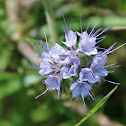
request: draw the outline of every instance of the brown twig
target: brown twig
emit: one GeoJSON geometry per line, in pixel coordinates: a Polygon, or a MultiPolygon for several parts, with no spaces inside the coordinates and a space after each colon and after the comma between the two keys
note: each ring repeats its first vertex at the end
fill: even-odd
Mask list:
{"type": "Polygon", "coordinates": [[[126,30],[126,26],[116,26],[118,27],[114,27],[110,28],[110,30],[115,31],[126,30]]]}

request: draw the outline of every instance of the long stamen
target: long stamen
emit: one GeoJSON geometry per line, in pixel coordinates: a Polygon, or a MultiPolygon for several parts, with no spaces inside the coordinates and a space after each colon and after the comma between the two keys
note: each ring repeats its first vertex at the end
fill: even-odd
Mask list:
{"type": "Polygon", "coordinates": [[[45,80],[42,80],[42,85],[46,84],[45,83],[45,80]]]}
{"type": "Polygon", "coordinates": [[[86,31],[86,33],[88,29],[91,22],[93,18],[92,16],[91,19],[87,27],[86,31]]]}
{"type": "Polygon", "coordinates": [[[69,29],[71,30],[71,29],[71,22],[69,27],[70,27],[69,29]]]}
{"type": "Polygon", "coordinates": [[[80,22],[81,34],[83,32],[82,28],[81,19],[81,14],[80,17],[80,22]]]}
{"type": "Polygon", "coordinates": [[[86,106],[83,94],[82,92],[81,94],[83,101],[85,109],[86,107],[86,106]]]}
{"type": "Polygon", "coordinates": [[[39,51],[40,54],[41,52],[41,51],[31,40],[30,38],[30,42],[27,38],[26,40],[39,51]]]}
{"type": "Polygon", "coordinates": [[[107,50],[107,49],[97,46],[96,45],[97,49],[107,50]]]}
{"type": "Polygon", "coordinates": [[[96,35],[100,32],[102,28],[98,29],[92,36],[89,37],[96,37],[96,35]]]}
{"type": "Polygon", "coordinates": [[[99,36],[103,33],[110,28],[110,26],[108,27],[96,36],[97,38],[99,36]]]}
{"type": "Polygon", "coordinates": [[[38,34],[36,37],[36,40],[40,43],[38,44],[42,47],[41,48],[45,47],[43,45],[44,42],[42,41],[41,43],[39,39],[41,37],[38,38],[37,36],[39,36],[38,34]]]}
{"type": "Polygon", "coordinates": [[[44,92],[34,98],[36,99],[43,95],[44,94],[49,90],[49,86],[44,92]]]}
{"type": "Polygon", "coordinates": [[[115,63],[105,66],[106,67],[112,66],[117,64],[118,63],[115,63]]]}
{"type": "Polygon", "coordinates": [[[38,38],[36,35],[36,38],[39,43],[40,44],[42,49],[48,51],[49,48],[48,47],[47,48],[45,44],[39,35],[38,34],[38,38]],[[40,41],[41,39],[41,43],[40,41]]]}
{"type": "Polygon", "coordinates": [[[106,37],[103,38],[97,42],[95,43],[97,44],[104,40],[105,38],[106,37]]]}
{"type": "Polygon", "coordinates": [[[35,68],[39,69],[41,68],[36,66],[36,65],[28,63],[26,60],[25,62],[31,66],[33,66],[29,68],[35,68]]]}
{"type": "Polygon", "coordinates": [[[60,91],[58,88],[58,95],[57,99],[59,99],[60,91]]]}
{"type": "Polygon", "coordinates": [[[68,27],[66,23],[64,15],[63,16],[63,17],[66,29],[68,29],[68,27]]]}
{"type": "Polygon", "coordinates": [[[47,48],[48,46],[48,44],[46,34],[44,27],[43,29],[44,33],[46,42],[47,48]]]}
{"type": "Polygon", "coordinates": [[[92,94],[97,105],[97,101],[95,96],[90,90],[91,96],[92,94]]]}
{"type": "Polygon", "coordinates": [[[107,53],[108,54],[115,51],[116,50],[124,46],[125,44],[126,46],[126,43],[125,43],[120,46],[107,53]]]}
{"type": "Polygon", "coordinates": [[[99,19],[91,31],[89,35],[90,36],[94,30],[96,26],[100,20],[101,19],[99,19]]]}
{"type": "Polygon", "coordinates": [[[90,92],[88,90],[88,93],[93,100],[94,100],[94,99],[90,92]]]}
{"type": "Polygon", "coordinates": [[[114,73],[116,71],[108,71],[108,73],[114,73]]]}
{"type": "Polygon", "coordinates": [[[56,68],[58,69],[52,74],[55,75],[60,69],[61,68],[56,68]]]}
{"type": "Polygon", "coordinates": [[[72,101],[73,97],[73,95],[71,99],[70,101],[72,101]]]}
{"type": "Polygon", "coordinates": [[[107,50],[102,53],[102,55],[111,53],[113,51],[110,51],[115,45],[117,42],[114,43],[114,44],[110,46],[107,50]]]}
{"type": "Polygon", "coordinates": [[[113,63],[115,64],[106,65],[105,68],[108,67],[120,67],[122,65],[113,66],[117,64],[118,63],[113,63]]]}
{"type": "Polygon", "coordinates": [[[108,36],[103,36],[99,38],[96,38],[96,40],[103,39],[101,38],[106,38],[108,36]]]}
{"type": "Polygon", "coordinates": [[[84,85],[85,89],[89,92],[88,93],[93,100],[94,100],[93,96],[91,95],[87,88],[85,84],[84,85]]]}
{"type": "Polygon", "coordinates": [[[68,30],[67,28],[68,32],[70,29],[69,30],[70,24],[71,23],[67,22],[68,26],[68,30]]]}
{"type": "Polygon", "coordinates": [[[55,44],[51,38],[45,30],[45,32],[46,34],[53,44],[54,46],[55,44]]]}
{"type": "Polygon", "coordinates": [[[61,25],[60,25],[65,33],[66,34],[65,28],[61,25]]]}
{"type": "Polygon", "coordinates": [[[110,83],[120,85],[120,83],[113,82],[105,79],[103,77],[102,79],[110,83]]]}

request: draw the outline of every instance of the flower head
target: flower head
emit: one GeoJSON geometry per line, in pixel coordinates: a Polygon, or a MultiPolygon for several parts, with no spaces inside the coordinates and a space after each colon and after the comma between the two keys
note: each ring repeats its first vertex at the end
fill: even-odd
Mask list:
{"type": "MultiPolygon", "coordinates": [[[[72,31],[68,24],[67,26],[65,22],[66,30],[63,26],[63,29],[65,33],[65,37],[66,41],[62,43],[64,43],[67,48],[65,48],[60,45],[56,43],[52,47],[48,47],[48,41],[47,43],[46,33],[45,36],[46,43],[46,47],[45,44],[42,40],[38,39],[38,41],[40,45],[40,47],[43,51],[41,52],[39,48],[37,47],[32,43],[39,51],[40,53],[40,57],[41,63],[37,66],[30,64],[33,68],[35,68],[39,69],[39,74],[48,78],[44,80],[45,85],[46,84],[47,88],[44,92],[36,97],[35,98],[39,97],[49,90],[54,90],[56,89],[58,93],[58,99],[60,94],[60,89],[64,83],[62,83],[63,78],[64,79],[72,78],[76,78],[75,82],[70,85],[70,90],[72,90],[72,98],[76,98],[77,97],[82,98],[85,107],[85,103],[84,98],[90,95],[93,100],[95,99],[91,96],[92,85],[98,82],[101,82],[101,79],[114,84],[120,84],[111,81],[105,80],[104,77],[108,76],[109,73],[113,73],[115,71],[109,71],[108,72],[107,67],[119,67],[115,65],[117,64],[116,63],[105,66],[107,60],[108,60],[107,56],[108,54],[113,52],[126,44],[126,43],[114,49],[113,48],[116,43],[115,43],[106,50],[104,51],[99,51],[99,47],[101,49],[97,44],[107,37],[105,36],[98,38],[102,33],[106,31],[109,27],[104,30],[101,33],[101,28],[96,31],[94,30],[99,21],[98,21],[89,34],[87,33],[90,24],[93,18],[91,18],[91,20],[86,30],[83,32],[81,27],[81,33],[72,31]],[[79,56],[79,53],[85,54],[83,56],[87,55],[86,56],[91,58],[90,56],[93,55],[92,57],[93,58],[88,60],[86,64],[88,65],[83,65],[82,61],[79,56]],[[79,42],[77,42],[77,34],[79,38],[80,36],[79,42]]],[[[65,21],[65,17],[64,20],[65,21]]],[[[81,22],[80,25],[81,26],[81,22]]]]}

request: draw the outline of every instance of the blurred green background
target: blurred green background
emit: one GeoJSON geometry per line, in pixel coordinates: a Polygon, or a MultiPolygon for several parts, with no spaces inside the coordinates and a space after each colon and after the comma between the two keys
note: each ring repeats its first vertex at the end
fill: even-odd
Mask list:
{"type": "MultiPolygon", "coordinates": [[[[33,47],[27,42],[25,38],[35,38],[38,33],[45,42],[43,30],[43,26],[47,32],[51,37],[49,28],[47,23],[43,4],[43,0],[0,0],[0,126],[72,126],[82,119],[97,103],[87,96],[86,102],[87,108],[86,110],[80,100],[74,100],[70,103],[71,94],[68,90],[68,94],[62,94],[59,101],[57,98],[57,91],[49,91],[38,99],[36,100],[33,98],[46,89],[45,85],[41,85],[43,78],[39,75],[38,70],[34,69],[30,69],[28,64],[24,61],[27,61],[36,64],[38,63],[37,53],[33,47]]],[[[101,47],[107,48],[111,45],[116,41],[118,42],[116,47],[126,42],[126,0],[58,0],[49,0],[50,5],[51,5],[54,12],[55,21],[56,25],[56,29],[58,32],[58,42],[61,44],[62,41],[64,41],[64,33],[60,25],[64,25],[63,14],[65,15],[66,21],[71,23],[71,27],[73,31],[80,31],[80,13],[82,16],[82,22],[83,30],[85,30],[89,22],[91,17],[95,17],[94,18],[89,28],[91,30],[99,18],[100,20],[96,28],[97,29],[101,27],[104,28],[110,26],[112,27],[101,36],[107,35],[106,39],[100,43],[101,47]]],[[[118,68],[114,68],[115,73],[109,75],[106,79],[116,82],[120,82],[121,84],[119,87],[104,105],[91,117],[82,125],[89,126],[122,126],[126,125],[126,64],[126,45],[112,54],[108,55],[109,59],[107,64],[113,63],[117,63],[122,66],[118,68]]],[[[93,91],[98,103],[115,85],[105,82],[96,87],[93,91]]]]}

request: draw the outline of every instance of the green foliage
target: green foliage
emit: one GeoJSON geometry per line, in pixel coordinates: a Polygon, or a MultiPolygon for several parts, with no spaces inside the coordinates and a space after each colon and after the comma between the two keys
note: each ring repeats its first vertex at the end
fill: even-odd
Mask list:
{"type": "MultiPolygon", "coordinates": [[[[67,126],[72,126],[78,122],[86,113],[81,101],[77,101],[73,99],[73,103],[69,101],[71,97],[71,93],[67,89],[70,82],[70,84],[77,78],[73,78],[73,80],[65,80],[62,84],[67,87],[65,92],[62,88],[63,93],[67,92],[67,97],[64,93],[58,101],[57,98],[57,91],[48,92],[39,98],[40,99],[35,100],[34,97],[41,93],[46,89],[45,85],[42,85],[42,81],[46,78],[41,77],[36,69],[30,69],[28,64],[26,62],[28,59],[27,55],[33,59],[38,59],[32,55],[33,53],[29,52],[29,49],[20,48],[20,44],[29,44],[25,39],[32,40],[36,46],[40,46],[35,39],[35,38],[38,33],[45,43],[45,36],[43,30],[43,26],[46,32],[50,35],[50,31],[48,26],[46,22],[46,18],[42,1],[36,0],[32,0],[36,2],[26,1],[28,2],[20,1],[16,3],[12,1],[12,7],[6,3],[10,0],[0,0],[0,126],[67,126]],[[16,35],[16,40],[12,37],[16,35]]],[[[125,15],[126,7],[126,0],[115,0],[113,4],[113,0],[106,0],[106,2],[103,0],[87,0],[52,0],[51,3],[54,11],[54,15],[56,20],[56,26],[59,36],[59,43],[64,46],[61,42],[65,40],[64,34],[63,30],[60,25],[64,26],[64,22],[62,16],[64,14],[67,22],[71,22],[71,27],[73,31],[80,31],[80,22],[79,17],[82,13],[82,26],[84,31],[88,24],[91,17],[93,16],[94,18],[89,28],[88,32],[90,31],[99,18],[100,21],[96,28],[97,29],[101,27],[105,28],[109,26],[114,27],[126,26],[126,19],[125,15]]],[[[125,99],[126,95],[125,90],[126,90],[125,79],[125,66],[126,62],[125,47],[118,51],[114,53],[116,55],[110,54],[110,63],[117,63],[122,65],[113,75],[109,75],[108,79],[117,82],[122,82],[119,88],[102,108],[101,111],[95,113],[105,115],[113,122],[112,120],[116,121],[122,124],[122,125],[126,125],[125,119],[126,115],[126,104],[125,99]],[[113,117],[112,112],[117,111],[118,109],[118,113],[115,112],[113,117]],[[110,109],[113,109],[113,111],[109,112],[110,109]]],[[[100,46],[107,48],[116,41],[118,41],[118,46],[126,41],[126,31],[124,30],[113,31],[111,30],[103,34],[108,36],[104,41],[100,43],[100,46]]],[[[110,91],[113,85],[108,83],[101,85],[99,83],[100,88],[96,93],[95,89],[95,95],[97,100],[98,100],[104,97],[106,93],[110,91]]],[[[85,125],[92,126],[99,125],[99,122],[93,117],[86,120],[85,125]]],[[[91,109],[94,105],[95,101],[86,99],[87,109],[91,109]]],[[[52,45],[50,38],[48,38],[49,46],[53,46],[52,45]]],[[[39,53],[35,48],[30,46],[32,49],[39,53]]],[[[30,58],[28,62],[34,62],[30,58]]],[[[89,60],[88,58],[83,60],[89,60]]]]}

